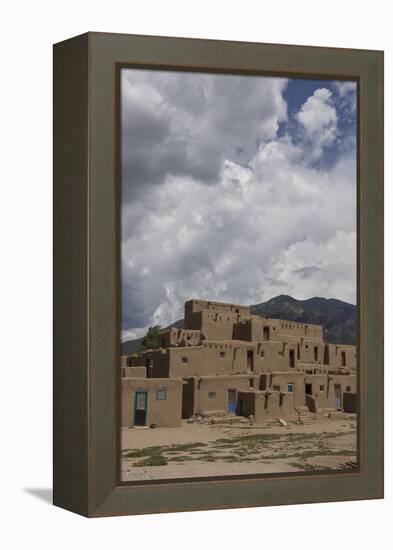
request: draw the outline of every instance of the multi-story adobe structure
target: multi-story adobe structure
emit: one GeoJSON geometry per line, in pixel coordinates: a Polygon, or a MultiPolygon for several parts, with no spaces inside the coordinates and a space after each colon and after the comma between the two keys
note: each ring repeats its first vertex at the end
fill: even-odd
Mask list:
{"type": "Polygon", "coordinates": [[[180,426],[181,420],[197,415],[207,416],[228,415],[252,416],[256,423],[270,418],[295,419],[307,411],[314,413],[340,410],[356,413],[356,347],[351,345],[339,345],[324,343],[321,325],[265,318],[251,314],[250,307],[202,300],[191,300],[185,303],[184,329],[172,328],[160,332],[161,349],[147,350],[135,355],[122,357],[122,425],[180,426]]]}

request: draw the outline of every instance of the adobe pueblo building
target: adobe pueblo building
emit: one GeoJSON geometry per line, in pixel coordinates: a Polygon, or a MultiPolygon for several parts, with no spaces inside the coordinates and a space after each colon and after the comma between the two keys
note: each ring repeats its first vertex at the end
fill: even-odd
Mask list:
{"type": "Polygon", "coordinates": [[[201,300],[186,301],[184,329],[171,328],[160,332],[161,348],[122,357],[122,426],[181,426],[181,420],[197,416],[214,416],[237,415],[251,418],[258,423],[274,418],[297,420],[307,411],[316,414],[332,411],[356,412],[356,347],[351,345],[339,345],[323,343],[322,326],[289,321],[264,318],[251,314],[249,307],[201,300]]]}

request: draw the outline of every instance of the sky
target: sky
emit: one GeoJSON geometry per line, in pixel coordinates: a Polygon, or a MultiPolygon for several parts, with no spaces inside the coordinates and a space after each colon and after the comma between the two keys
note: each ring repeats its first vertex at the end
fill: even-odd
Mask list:
{"type": "Polygon", "coordinates": [[[143,336],[150,325],[165,326],[183,317],[184,301],[195,298],[245,304],[260,303],[280,294],[287,294],[299,299],[321,296],[356,303],[356,83],[348,81],[290,79],[271,77],[123,69],[121,77],[121,189],[121,337],[123,341],[143,336]]]}

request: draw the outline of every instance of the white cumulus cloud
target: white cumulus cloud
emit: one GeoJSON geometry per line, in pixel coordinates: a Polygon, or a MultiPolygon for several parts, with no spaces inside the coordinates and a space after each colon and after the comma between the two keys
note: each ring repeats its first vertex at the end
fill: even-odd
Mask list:
{"type": "Polygon", "coordinates": [[[182,316],[184,302],[192,297],[249,304],[261,302],[283,292],[302,299],[316,295],[356,302],[356,162],[353,148],[342,153],[330,167],[322,169],[309,162],[310,157],[319,158],[336,137],[338,117],[331,90],[317,89],[303,104],[295,117],[304,140],[294,140],[288,132],[279,132],[279,125],[286,122],[287,112],[283,93],[288,83],[283,79],[240,77],[224,78],[220,75],[167,75],[129,71],[126,76],[125,89],[131,88],[123,98],[124,131],[129,137],[124,155],[123,187],[134,187],[130,193],[123,193],[122,214],[122,321],[125,339],[131,332],[139,336],[151,324],[168,325],[182,316]],[[132,128],[131,114],[135,109],[143,120],[151,120],[149,132],[143,123],[144,148],[140,157],[130,146],[139,139],[132,128]],[[137,179],[129,171],[133,165],[140,168],[137,179]],[[205,163],[212,165],[206,170],[195,167],[205,163]],[[135,93],[142,105],[138,108],[135,93]],[[146,160],[155,166],[144,166],[146,160]]]}

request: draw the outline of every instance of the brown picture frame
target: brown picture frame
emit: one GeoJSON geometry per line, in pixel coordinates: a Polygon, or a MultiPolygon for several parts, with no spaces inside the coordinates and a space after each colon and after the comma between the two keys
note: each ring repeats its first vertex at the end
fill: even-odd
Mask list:
{"type": "Polygon", "coordinates": [[[383,498],[383,52],[373,51],[99,33],[88,33],[54,45],[54,414],[54,504],[88,517],[348,500],[383,498]],[[351,472],[253,477],[144,483],[133,485],[120,484],[119,478],[119,375],[119,211],[118,188],[118,76],[120,66],[211,72],[352,79],[358,82],[358,364],[360,399],[358,440],[360,461],[360,470],[351,472]]]}

